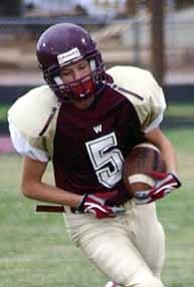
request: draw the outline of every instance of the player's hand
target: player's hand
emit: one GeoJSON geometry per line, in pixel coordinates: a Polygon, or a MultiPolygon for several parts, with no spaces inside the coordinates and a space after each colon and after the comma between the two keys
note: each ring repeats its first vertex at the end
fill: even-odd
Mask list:
{"type": "Polygon", "coordinates": [[[136,202],[137,205],[150,203],[152,202],[160,199],[164,197],[173,191],[181,186],[181,183],[176,175],[172,173],[167,173],[151,172],[149,175],[155,180],[156,184],[154,187],[149,190],[137,192],[135,196],[136,202]]]}
{"type": "Polygon", "coordinates": [[[93,214],[96,218],[100,219],[108,217],[114,217],[117,215],[125,212],[124,208],[115,206],[109,206],[105,204],[105,199],[103,199],[93,194],[85,194],[83,197],[81,202],[77,210],[82,213],[89,213],[93,214]]]}

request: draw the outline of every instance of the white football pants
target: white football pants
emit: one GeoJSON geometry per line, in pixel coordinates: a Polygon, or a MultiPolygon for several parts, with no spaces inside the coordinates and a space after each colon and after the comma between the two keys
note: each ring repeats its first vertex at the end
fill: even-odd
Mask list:
{"type": "Polygon", "coordinates": [[[65,218],[67,229],[73,242],[80,248],[91,262],[112,281],[120,285],[127,287],[160,287],[164,286],[160,280],[160,275],[165,253],[165,239],[163,229],[157,219],[155,203],[151,203],[146,205],[137,206],[131,201],[125,205],[126,213],[118,216],[115,218],[97,219],[91,214],[75,214],[71,212],[69,207],[65,207],[66,213],[64,216],[65,218]]]}

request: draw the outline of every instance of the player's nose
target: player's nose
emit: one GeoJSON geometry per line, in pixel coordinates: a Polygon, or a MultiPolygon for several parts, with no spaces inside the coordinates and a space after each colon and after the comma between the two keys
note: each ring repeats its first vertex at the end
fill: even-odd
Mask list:
{"type": "Polygon", "coordinates": [[[74,80],[78,80],[83,77],[82,71],[78,69],[74,69],[74,80]]]}

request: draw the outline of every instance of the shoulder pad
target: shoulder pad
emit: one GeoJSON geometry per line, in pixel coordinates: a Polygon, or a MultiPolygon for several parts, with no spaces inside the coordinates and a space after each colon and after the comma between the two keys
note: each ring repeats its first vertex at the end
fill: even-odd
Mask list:
{"type": "Polygon", "coordinates": [[[43,130],[54,107],[57,107],[58,101],[56,97],[50,88],[46,85],[44,85],[33,89],[23,96],[18,99],[11,107],[8,112],[9,121],[13,123],[13,124],[20,132],[29,137],[38,137],[41,131],[43,130]]]}
{"type": "Polygon", "coordinates": [[[139,68],[131,66],[115,66],[106,72],[113,78],[116,89],[121,93],[132,103],[138,114],[141,123],[143,128],[144,129],[154,121],[157,117],[163,113],[166,107],[166,104],[163,92],[161,88],[156,81],[150,72],[146,70],[139,68]]]}
{"type": "Polygon", "coordinates": [[[148,90],[153,84],[153,80],[154,80],[150,72],[146,70],[139,68],[131,66],[115,66],[107,71],[108,74],[112,76],[113,79],[115,84],[133,93],[138,94],[142,97],[144,97],[144,98],[149,95],[145,93],[145,89],[148,90]]]}

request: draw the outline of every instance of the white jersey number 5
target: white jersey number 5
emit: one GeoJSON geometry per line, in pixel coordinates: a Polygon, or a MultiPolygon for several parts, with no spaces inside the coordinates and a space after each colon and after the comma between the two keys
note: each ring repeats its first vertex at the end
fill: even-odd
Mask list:
{"type": "Polygon", "coordinates": [[[121,172],[124,159],[121,152],[118,148],[114,148],[117,146],[117,141],[116,136],[114,132],[111,133],[97,139],[90,141],[86,143],[86,147],[91,161],[99,182],[108,188],[112,188],[121,178],[121,172]]]}

